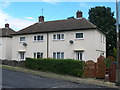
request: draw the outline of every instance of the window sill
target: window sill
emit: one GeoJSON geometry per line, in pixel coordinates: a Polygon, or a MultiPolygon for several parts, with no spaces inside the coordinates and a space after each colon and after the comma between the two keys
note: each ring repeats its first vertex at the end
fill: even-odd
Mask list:
{"type": "Polygon", "coordinates": [[[84,40],[84,38],[75,38],[75,40],[84,40]]]}
{"type": "Polygon", "coordinates": [[[36,43],[43,42],[45,41],[33,41],[33,43],[36,43]]]}

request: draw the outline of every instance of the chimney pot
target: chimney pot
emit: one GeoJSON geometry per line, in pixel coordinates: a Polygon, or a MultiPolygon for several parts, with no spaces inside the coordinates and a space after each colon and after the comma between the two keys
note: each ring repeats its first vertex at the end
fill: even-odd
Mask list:
{"type": "Polygon", "coordinates": [[[81,18],[82,16],[82,12],[78,10],[76,13],[76,18],[81,18]]]}
{"type": "Polygon", "coordinates": [[[39,18],[39,22],[44,22],[44,16],[40,16],[39,18]]]}
{"type": "Polygon", "coordinates": [[[7,22],[5,25],[5,28],[9,28],[9,24],[7,22]]]}

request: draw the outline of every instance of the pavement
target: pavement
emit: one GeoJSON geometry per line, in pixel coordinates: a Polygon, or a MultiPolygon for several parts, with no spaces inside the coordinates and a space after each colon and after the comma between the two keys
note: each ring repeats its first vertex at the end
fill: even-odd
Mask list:
{"type": "Polygon", "coordinates": [[[66,75],[62,75],[49,72],[45,72],[36,70],[31,70],[24,67],[16,67],[5,65],[1,65],[0,68],[11,70],[16,71],[28,73],[33,74],[39,76],[47,77],[52,78],[64,80],[76,83],[84,83],[89,85],[93,85],[105,87],[110,88],[118,88],[118,86],[115,86],[115,83],[113,83],[103,80],[101,80],[93,78],[83,78],[77,77],[66,75]]]}

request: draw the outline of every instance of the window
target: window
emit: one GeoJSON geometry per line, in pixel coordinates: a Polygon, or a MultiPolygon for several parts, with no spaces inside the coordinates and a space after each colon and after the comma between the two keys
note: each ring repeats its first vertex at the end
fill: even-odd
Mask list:
{"type": "Polygon", "coordinates": [[[54,51],[53,56],[53,58],[56,59],[56,53],[54,51]]]}
{"type": "Polygon", "coordinates": [[[39,35],[38,36],[34,36],[34,41],[43,41],[43,36],[39,35]]]}
{"type": "Polygon", "coordinates": [[[75,38],[78,39],[83,39],[83,33],[76,33],[75,38]]]}
{"type": "Polygon", "coordinates": [[[37,39],[37,36],[34,36],[34,41],[38,40],[37,39]]]}
{"type": "Polygon", "coordinates": [[[102,41],[102,34],[101,36],[101,43],[102,41]]]}
{"type": "Polygon", "coordinates": [[[64,52],[53,52],[53,58],[56,59],[64,59],[64,52]]]}
{"type": "Polygon", "coordinates": [[[58,52],[57,53],[57,59],[60,59],[60,54],[62,53],[58,52]]]}
{"type": "Polygon", "coordinates": [[[53,36],[53,40],[64,40],[64,34],[54,34],[53,36]]]}
{"type": "Polygon", "coordinates": [[[56,40],[56,35],[53,35],[53,40],[56,40]]]}
{"type": "Polygon", "coordinates": [[[34,54],[34,58],[43,58],[43,53],[39,52],[35,52],[34,54]]]}
{"type": "Polygon", "coordinates": [[[24,42],[25,41],[25,37],[20,37],[20,42],[24,42]]]}

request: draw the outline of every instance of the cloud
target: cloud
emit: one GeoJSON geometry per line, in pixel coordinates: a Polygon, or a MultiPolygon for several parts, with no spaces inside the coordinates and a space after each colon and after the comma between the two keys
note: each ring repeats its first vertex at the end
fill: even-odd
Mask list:
{"type": "Polygon", "coordinates": [[[35,21],[33,21],[22,19],[11,17],[10,17],[8,21],[12,29],[19,30],[29,26],[37,22],[35,21]]]}
{"type": "Polygon", "coordinates": [[[10,4],[10,2],[0,2],[0,8],[3,9],[7,8],[10,4]]]}
{"type": "Polygon", "coordinates": [[[32,17],[24,17],[25,19],[34,20],[36,19],[32,17]]]}
{"type": "Polygon", "coordinates": [[[80,6],[81,7],[87,7],[89,6],[85,3],[82,3],[81,1],[80,6]]]}
{"type": "MultiPolygon", "coordinates": [[[[26,27],[35,23],[36,23],[36,21],[32,21],[24,19],[16,18],[12,16],[7,13],[6,13],[2,10],[0,10],[0,28],[4,28],[5,23],[9,23],[10,24],[10,28],[11,28],[17,31],[26,27]],[[4,20],[8,19],[7,20],[7,21],[4,20]]],[[[28,19],[34,19],[32,18],[28,17],[30,18],[28,19]]]]}

